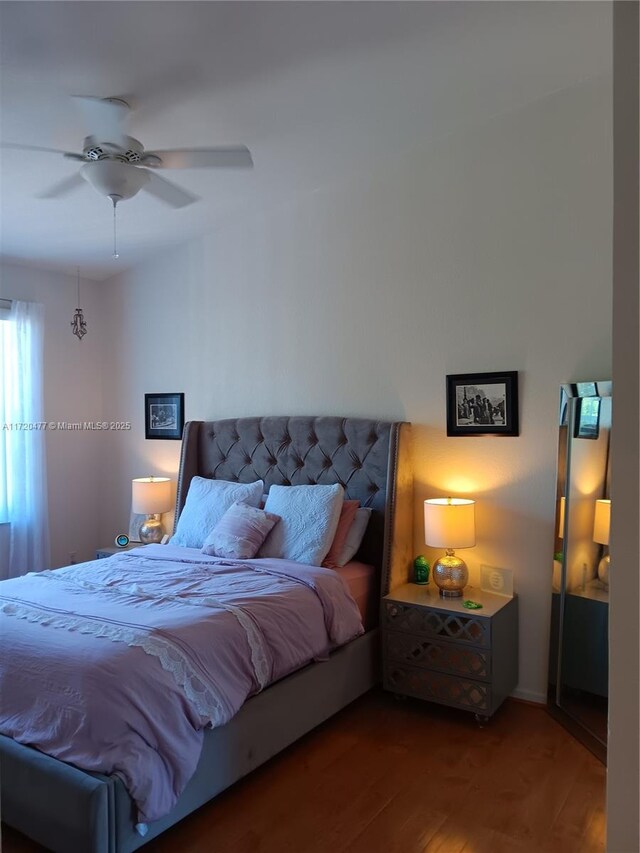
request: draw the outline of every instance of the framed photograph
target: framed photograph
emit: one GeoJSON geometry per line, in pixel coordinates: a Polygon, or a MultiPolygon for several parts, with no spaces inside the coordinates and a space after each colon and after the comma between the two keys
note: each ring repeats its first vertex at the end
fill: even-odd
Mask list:
{"type": "Polygon", "coordinates": [[[446,376],[447,390],[447,436],[467,436],[488,435],[519,436],[518,379],[518,371],[450,375],[446,376]]]}
{"type": "Polygon", "coordinates": [[[597,439],[599,435],[600,405],[601,401],[600,397],[583,397],[577,399],[574,432],[574,438],[593,439],[597,439]]]}
{"type": "Polygon", "coordinates": [[[164,394],[145,394],[145,439],[181,439],[184,425],[184,393],[166,393],[164,394]]]}

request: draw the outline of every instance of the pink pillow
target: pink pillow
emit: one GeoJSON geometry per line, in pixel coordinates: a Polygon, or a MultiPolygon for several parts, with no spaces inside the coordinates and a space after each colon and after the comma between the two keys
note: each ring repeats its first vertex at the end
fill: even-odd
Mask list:
{"type": "Polygon", "coordinates": [[[323,567],[335,569],[339,565],[337,561],[341,553],[350,529],[360,504],[359,500],[344,500],[342,509],[335,535],[330,549],[322,563],[323,567]]]}
{"type": "Polygon", "coordinates": [[[205,540],[202,549],[202,553],[212,556],[216,556],[231,559],[250,559],[254,557],[275,524],[280,520],[279,516],[251,506],[242,502],[235,502],[225,513],[205,540]]]}

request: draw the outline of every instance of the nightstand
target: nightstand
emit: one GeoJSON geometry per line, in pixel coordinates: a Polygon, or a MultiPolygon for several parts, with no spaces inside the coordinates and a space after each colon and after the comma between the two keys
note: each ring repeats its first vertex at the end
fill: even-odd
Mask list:
{"type": "Polygon", "coordinates": [[[137,547],[141,547],[143,543],[137,542],[130,542],[127,546],[123,547],[111,546],[104,547],[96,550],[95,560],[109,557],[120,552],[125,552],[137,547]]]}
{"type": "Polygon", "coordinates": [[[489,718],[518,684],[518,597],[507,598],[468,587],[462,598],[446,599],[440,597],[437,587],[406,584],[395,589],[382,600],[383,686],[389,691],[471,711],[478,720],[489,718]],[[462,606],[462,600],[470,599],[484,605],[480,610],[468,610],[462,606]]]}

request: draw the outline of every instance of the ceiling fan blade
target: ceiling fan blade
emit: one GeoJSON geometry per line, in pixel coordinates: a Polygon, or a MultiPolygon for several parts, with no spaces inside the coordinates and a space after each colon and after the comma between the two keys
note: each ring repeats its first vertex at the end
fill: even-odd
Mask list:
{"type": "Polygon", "coordinates": [[[68,152],[61,150],[38,146],[26,145],[15,143],[0,143],[0,147],[17,150],[33,151],[59,154],[69,159],[86,160],[83,154],[72,152],[68,152]]]}
{"type": "Polygon", "coordinates": [[[144,165],[153,168],[187,169],[192,168],[248,168],[253,166],[253,161],[249,149],[244,146],[196,149],[182,149],[151,151],[145,153],[143,160],[144,165]]]}
{"type": "Polygon", "coordinates": [[[91,96],[73,96],[74,100],[82,112],[89,134],[94,137],[99,143],[112,142],[121,147],[126,146],[126,140],[123,131],[123,126],[130,109],[128,104],[124,101],[116,98],[109,98],[105,99],[91,96]]]}
{"type": "Polygon", "coordinates": [[[148,174],[149,178],[148,182],[143,185],[142,189],[164,202],[175,208],[181,208],[199,200],[199,197],[148,170],[143,170],[148,174]]]}
{"type": "Polygon", "coordinates": [[[85,184],[85,182],[79,173],[74,173],[53,185],[36,196],[41,199],[55,199],[63,196],[85,184]]]}

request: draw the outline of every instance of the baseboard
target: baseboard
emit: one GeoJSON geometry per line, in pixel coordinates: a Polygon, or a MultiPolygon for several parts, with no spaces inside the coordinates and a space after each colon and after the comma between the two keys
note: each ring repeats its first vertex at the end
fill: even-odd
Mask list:
{"type": "Polygon", "coordinates": [[[518,688],[510,694],[510,698],[531,704],[540,705],[547,705],[547,694],[518,688]]]}

